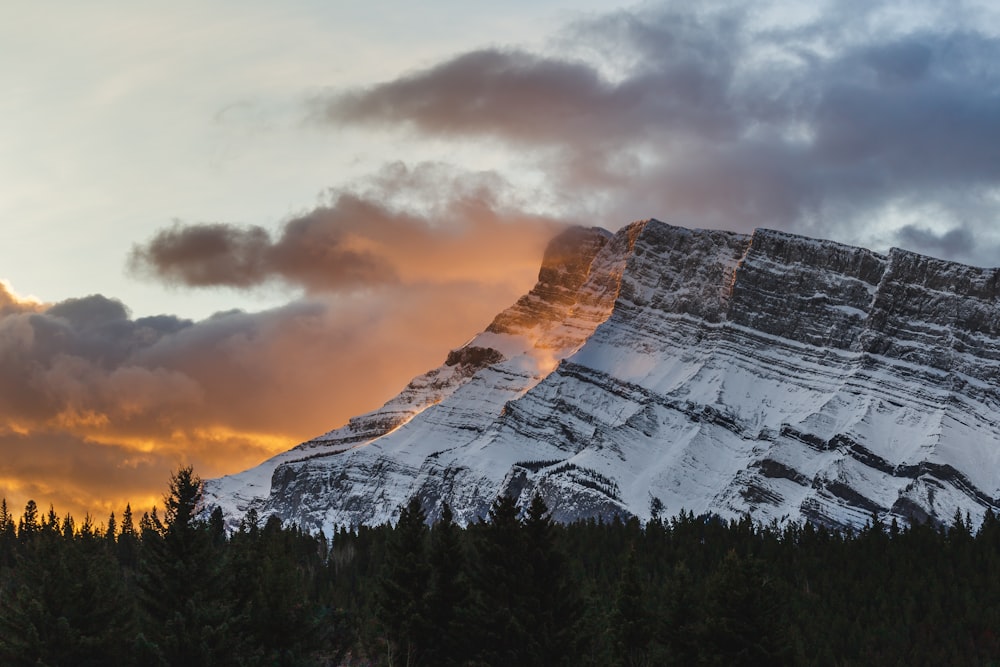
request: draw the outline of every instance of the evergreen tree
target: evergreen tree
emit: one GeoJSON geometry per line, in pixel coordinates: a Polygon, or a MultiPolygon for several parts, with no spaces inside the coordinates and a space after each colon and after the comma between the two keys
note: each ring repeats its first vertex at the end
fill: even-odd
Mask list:
{"type": "Polygon", "coordinates": [[[216,506],[210,514],[208,522],[208,529],[213,543],[217,546],[222,545],[226,540],[225,522],[221,507],[216,506]]]}
{"type": "Polygon", "coordinates": [[[628,552],[618,585],[614,608],[611,613],[610,625],[617,664],[627,667],[638,667],[652,664],[650,654],[650,644],[655,634],[653,619],[646,597],[647,583],[644,579],[637,563],[634,544],[628,552]]]}
{"type": "Polygon", "coordinates": [[[130,503],[127,503],[122,518],[119,530],[119,536],[135,536],[136,532],[130,503]]]}
{"type": "Polygon", "coordinates": [[[256,538],[259,527],[260,520],[258,511],[255,508],[251,507],[247,512],[241,521],[239,529],[240,533],[249,535],[252,538],[256,538]]]}
{"type": "Polygon", "coordinates": [[[703,658],[710,664],[739,666],[774,665],[784,664],[787,658],[781,638],[777,615],[776,592],[762,571],[761,563],[752,558],[742,558],[731,548],[707,583],[705,623],[701,646],[703,658]]]}
{"type": "Polygon", "coordinates": [[[426,543],[427,533],[426,516],[419,497],[413,496],[406,506],[400,506],[399,519],[387,542],[386,558],[379,580],[379,593],[377,603],[377,615],[383,629],[387,652],[394,664],[416,665],[422,663],[426,637],[430,629],[428,622],[427,590],[429,570],[427,562],[426,543]]]}
{"type": "Polygon", "coordinates": [[[42,532],[52,535],[56,535],[60,533],[60,521],[54,509],[54,506],[50,504],[49,510],[43,519],[41,525],[42,532]]]}
{"type": "Polygon", "coordinates": [[[260,531],[236,533],[228,544],[233,556],[230,560],[237,582],[247,582],[251,585],[236,585],[236,603],[247,639],[245,650],[248,662],[259,659],[262,664],[303,664],[309,652],[326,645],[333,631],[325,608],[315,601],[315,589],[310,585],[318,571],[319,554],[315,538],[303,534],[295,528],[284,529],[279,518],[272,516],[260,531]]]}
{"type": "Polygon", "coordinates": [[[477,647],[478,660],[489,665],[513,665],[528,664],[529,656],[533,654],[531,630],[527,627],[529,612],[526,589],[531,581],[531,571],[528,563],[523,530],[519,520],[515,499],[501,494],[489,509],[488,520],[478,526],[473,572],[474,596],[470,611],[469,625],[472,644],[477,647]]]}
{"type": "Polygon", "coordinates": [[[694,576],[683,560],[675,564],[662,589],[657,613],[658,623],[659,645],[665,646],[665,656],[662,664],[683,667],[699,662],[699,653],[700,635],[704,634],[702,619],[703,614],[700,603],[698,586],[694,576]]]}
{"type": "Polygon", "coordinates": [[[15,552],[17,547],[17,542],[16,529],[12,514],[9,511],[5,497],[0,504],[0,572],[5,567],[11,567],[14,563],[15,552]]]}
{"type": "Polygon", "coordinates": [[[26,504],[24,512],[18,524],[18,538],[22,543],[30,540],[39,532],[38,513],[37,505],[34,500],[29,500],[26,504]]]}
{"type": "Polygon", "coordinates": [[[143,518],[143,545],[139,580],[142,607],[146,617],[144,638],[156,646],[164,664],[189,666],[237,664],[240,637],[232,613],[232,600],[228,593],[227,569],[223,551],[217,548],[206,523],[198,519],[202,498],[202,483],[189,466],[178,470],[171,478],[169,492],[164,499],[166,524],[159,525],[154,508],[152,516],[143,518]]]}
{"type": "Polygon", "coordinates": [[[18,575],[0,600],[0,665],[71,665],[83,667],[126,664],[127,652],[120,640],[120,636],[129,636],[133,631],[134,610],[126,589],[117,572],[117,567],[97,536],[63,537],[51,520],[46,520],[48,526],[26,545],[18,560],[18,575]]]}
{"type": "Polygon", "coordinates": [[[398,525],[337,529],[331,545],[271,516],[263,525],[252,511],[228,539],[220,511],[208,516],[201,506],[201,484],[188,468],[172,477],[165,522],[154,512],[143,517],[137,534],[130,508],[98,529],[88,515],[78,527],[69,513],[60,521],[52,508],[43,516],[33,502],[16,518],[0,500],[0,665],[286,665],[337,664],[347,647],[377,661],[416,665],[534,665],[963,664],[1000,664],[1000,519],[988,508],[977,532],[969,516],[957,514],[948,525],[884,525],[876,518],[858,532],[809,525],[779,527],[684,513],[672,521],[589,520],[567,525],[553,524],[542,499],[534,498],[521,516],[513,498],[497,498],[486,520],[460,530],[446,504],[432,529],[417,498],[401,509],[398,525]],[[586,593],[587,642],[576,642],[573,628],[581,591],[586,593]]]}
{"type": "Polygon", "coordinates": [[[80,526],[79,533],[82,538],[89,538],[97,535],[97,530],[94,524],[93,519],[89,513],[85,513],[83,522],[80,526]]]}
{"type": "Polygon", "coordinates": [[[442,503],[441,518],[431,529],[429,559],[430,573],[427,598],[427,618],[431,632],[427,636],[427,664],[445,667],[463,664],[468,653],[463,626],[463,613],[467,608],[469,599],[465,557],[462,547],[462,531],[454,522],[452,510],[447,503],[442,503]]]}
{"type": "Polygon", "coordinates": [[[138,566],[139,560],[139,540],[134,523],[131,507],[127,504],[120,523],[116,547],[116,554],[120,565],[129,573],[133,572],[138,566]]]}
{"type": "Polygon", "coordinates": [[[540,495],[535,493],[523,518],[525,558],[530,572],[525,599],[525,622],[531,638],[528,663],[546,667],[573,663],[572,657],[577,649],[577,625],[582,615],[582,601],[578,585],[571,581],[566,557],[557,544],[557,529],[549,515],[548,508],[540,495]]]}
{"type": "Polygon", "coordinates": [[[148,540],[153,540],[156,538],[162,538],[165,529],[158,516],[157,508],[154,504],[150,512],[144,512],[139,522],[139,534],[144,543],[148,540]]]}

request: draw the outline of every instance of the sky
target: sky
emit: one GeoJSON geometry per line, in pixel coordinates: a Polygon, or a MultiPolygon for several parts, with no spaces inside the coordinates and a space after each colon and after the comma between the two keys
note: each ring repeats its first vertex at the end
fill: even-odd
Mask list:
{"type": "Polygon", "coordinates": [[[1000,266],[1000,14],[984,2],[652,2],[520,0],[505,3],[433,2],[121,2],[89,2],[8,2],[0,10],[0,366],[0,493],[16,509],[29,498],[79,517],[158,503],[172,469],[190,463],[204,477],[232,474],[378,406],[416,375],[438,364],[531,286],[547,239],[569,223],[613,229],[652,216],[675,224],[745,231],[764,226],[884,250],[892,246],[982,266],[1000,266]]]}

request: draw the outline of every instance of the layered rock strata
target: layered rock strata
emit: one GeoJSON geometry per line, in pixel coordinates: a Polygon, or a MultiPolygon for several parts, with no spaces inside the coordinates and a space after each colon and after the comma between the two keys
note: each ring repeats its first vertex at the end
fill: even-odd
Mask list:
{"type": "Polygon", "coordinates": [[[895,249],[886,254],[769,230],[746,234],[681,228],[652,220],[633,224],[612,235],[600,230],[570,230],[550,245],[536,287],[465,346],[449,354],[445,365],[416,379],[387,405],[242,474],[208,482],[209,499],[237,518],[251,506],[311,529],[387,521],[413,493],[421,495],[432,516],[446,500],[463,522],[477,520],[500,492],[525,499],[540,491],[560,521],[592,516],[674,514],[683,509],[732,517],[748,513],[762,521],[808,520],[834,526],[859,526],[872,518],[949,522],[957,511],[977,519],[1000,499],[1000,273],[934,259],[895,249]]]}

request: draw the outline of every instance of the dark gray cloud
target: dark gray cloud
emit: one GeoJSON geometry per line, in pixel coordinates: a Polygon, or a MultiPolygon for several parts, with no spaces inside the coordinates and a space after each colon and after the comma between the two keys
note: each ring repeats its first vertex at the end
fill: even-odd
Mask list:
{"type": "Polygon", "coordinates": [[[405,124],[428,134],[463,137],[487,136],[533,148],[556,147],[608,151],[644,145],[652,138],[683,140],[686,133],[694,129],[701,136],[725,138],[738,129],[740,122],[727,100],[733,81],[736,56],[732,20],[726,18],[702,23],[691,16],[670,12],[652,22],[624,12],[576,28],[593,42],[599,56],[605,56],[612,40],[632,51],[628,74],[617,81],[605,77],[594,62],[509,49],[485,49],[463,54],[434,67],[368,89],[337,94],[318,107],[328,121],[376,125],[405,124]]]}
{"type": "Polygon", "coordinates": [[[104,423],[114,414],[121,414],[123,421],[143,417],[134,409],[140,399],[165,410],[177,409],[199,398],[197,387],[192,381],[164,368],[135,366],[132,361],[136,354],[193,323],[171,317],[130,319],[123,303],[98,295],[92,295],[25,312],[10,313],[0,316],[0,414],[17,424],[26,425],[55,420],[104,423]]]}
{"type": "Polygon", "coordinates": [[[977,237],[976,232],[968,226],[958,226],[940,232],[910,223],[898,229],[894,240],[902,247],[927,255],[949,259],[956,258],[971,259],[970,263],[983,266],[993,266],[1000,265],[1000,245],[995,242],[985,242],[977,237]]]}
{"type": "Polygon", "coordinates": [[[134,270],[151,272],[168,281],[191,286],[228,285],[238,287],[248,287],[261,283],[261,278],[268,270],[268,257],[272,242],[267,230],[257,226],[240,227],[223,223],[186,226],[177,221],[172,227],[160,231],[144,246],[135,248],[129,260],[134,270]]]}
{"type": "Polygon", "coordinates": [[[337,223],[344,209],[357,209],[358,201],[341,199],[333,207],[318,210],[287,224],[279,238],[272,240],[267,230],[260,227],[217,223],[184,225],[179,223],[160,231],[145,245],[134,247],[129,259],[130,269],[135,273],[152,275],[168,282],[193,287],[224,286],[242,288],[258,286],[276,277],[317,289],[334,289],[395,282],[396,277],[391,267],[371,252],[351,249],[350,231],[337,223]]]}
{"type": "MultiPolygon", "coordinates": [[[[328,123],[408,128],[419,135],[515,144],[567,204],[567,215],[595,216],[612,226],[652,215],[684,224],[742,229],[765,225],[863,243],[894,224],[887,211],[935,209],[940,217],[927,223],[937,235],[962,224],[971,238],[981,238],[995,223],[1000,207],[990,194],[1000,185],[1000,38],[967,7],[882,3],[831,3],[813,19],[788,26],[769,24],[743,6],[667,3],[599,17],[570,26],[562,36],[558,56],[513,49],[482,49],[368,88],[337,93],[317,102],[318,115],[328,123]]],[[[897,223],[896,243],[917,241],[897,223]]],[[[956,258],[972,260],[956,247],[956,258]]]]}
{"type": "Polygon", "coordinates": [[[370,179],[360,189],[333,191],[331,203],[285,222],[274,236],[261,227],[213,223],[185,225],[178,223],[157,233],[148,243],[134,246],[128,262],[131,272],[192,287],[223,286],[248,289],[276,279],[315,292],[350,292],[358,289],[419,282],[487,281],[500,279],[513,268],[532,275],[545,242],[553,233],[559,221],[527,213],[506,199],[505,184],[493,174],[469,174],[430,163],[411,168],[395,163],[370,179]],[[408,198],[407,205],[398,204],[399,198],[408,198]]]}

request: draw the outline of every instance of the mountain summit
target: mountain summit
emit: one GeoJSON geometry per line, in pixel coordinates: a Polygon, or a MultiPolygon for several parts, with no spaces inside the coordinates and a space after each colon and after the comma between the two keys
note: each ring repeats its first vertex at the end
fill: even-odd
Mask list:
{"type": "Polygon", "coordinates": [[[566,230],[548,245],[536,286],[464,346],[450,352],[443,365],[417,378],[382,407],[239,474],[206,482],[206,499],[237,519],[251,507],[312,530],[386,522],[409,497],[419,493],[432,519],[446,500],[462,523],[479,519],[499,493],[513,494],[523,502],[539,491],[558,520],[614,515],[671,516],[682,510],[783,521],[807,520],[831,526],[861,526],[874,515],[883,520],[950,522],[957,511],[978,520],[1000,502],[1000,270],[970,267],[895,249],[887,254],[762,228],[749,234],[681,228],[650,219],[632,224],[613,234],[598,228],[566,230]]]}

